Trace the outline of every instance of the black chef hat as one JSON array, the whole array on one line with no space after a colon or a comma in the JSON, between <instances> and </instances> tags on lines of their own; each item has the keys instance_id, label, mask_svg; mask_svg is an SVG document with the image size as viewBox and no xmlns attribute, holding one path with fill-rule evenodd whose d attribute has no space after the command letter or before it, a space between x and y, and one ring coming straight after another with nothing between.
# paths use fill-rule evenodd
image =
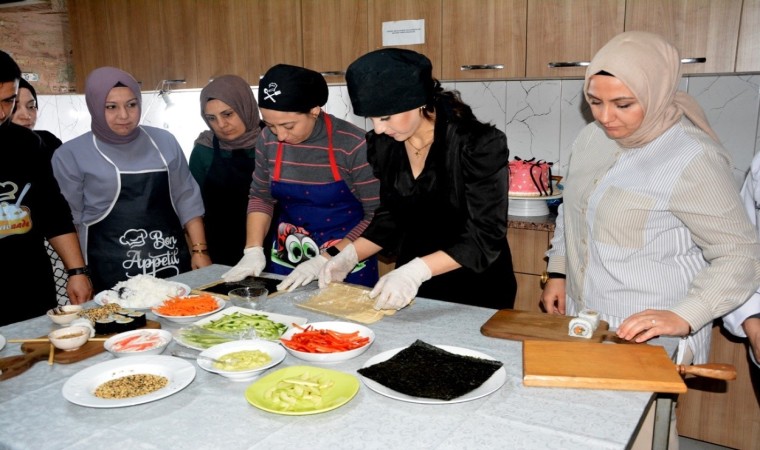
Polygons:
<instances>
[{"instance_id":1,"label":"black chef hat","mask_svg":"<svg viewBox=\"0 0 760 450\"><path fill-rule=\"evenodd\" d=\"M260 108L289 112L307 112L315 106L323 106L328 100L328 89L327 84L323 76L317 72L301 67L283 64L278 64L269 69L259 83L258 104Z\"/></svg>"},{"instance_id":2,"label":"black chef hat","mask_svg":"<svg viewBox=\"0 0 760 450\"><path fill-rule=\"evenodd\" d=\"M380 117L408 111L427 104L432 96L433 85L431 61L425 55L409 50L394 48L384 48L365 54L349 65L346 76L348 90L355 114L365 117Z\"/></svg>"}]
</instances>

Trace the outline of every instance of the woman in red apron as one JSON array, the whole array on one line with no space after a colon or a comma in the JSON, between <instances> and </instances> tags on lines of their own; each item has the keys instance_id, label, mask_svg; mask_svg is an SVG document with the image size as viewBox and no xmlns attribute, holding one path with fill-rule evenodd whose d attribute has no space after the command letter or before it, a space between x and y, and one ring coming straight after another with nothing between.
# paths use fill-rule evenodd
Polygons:
<instances>
[{"instance_id":1,"label":"woman in red apron","mask_svg":"<svg viewBox=\"0 0 760 450\"><path fill-rule=\"evenodd\" d=\"M334 255L360 235L371 219L379 201L378 184L366 159L366 144L363 130L350 123L325 113L321 108L327 101L328 91L326 82L320 74L305 68L281 64L271 68L260 81L258 101L265 126L256 144L256 167L253 177L248 208L246 249L240 262L222 277L227 281L238 281L246 276L259 274L263 271L287 275L277 290L292 290L316 279L322 266ZM345 281L371 286L378 280L376 259L370 258L355 265ZM270 227L275 234L271 251L264 252L265 239Z\"/></svg>"}]
</instances>

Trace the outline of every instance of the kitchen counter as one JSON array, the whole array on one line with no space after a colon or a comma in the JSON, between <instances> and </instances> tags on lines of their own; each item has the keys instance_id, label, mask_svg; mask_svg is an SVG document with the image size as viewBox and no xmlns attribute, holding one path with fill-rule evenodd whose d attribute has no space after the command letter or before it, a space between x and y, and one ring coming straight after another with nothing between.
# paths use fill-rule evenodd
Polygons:
<instances>
[{"instance_id":1,"label":"kitchen counter","mask_svg":"<svg viewBox=\"0 0 760 450\"><path fill-rule=\"evenodd\" d=\"M0 449L99 449L105 446L148 449L247 449L258 448L365 449L384 448L449 449L475 448L560 449L626 449L630 444L644 412L656 396L645 392L525 387L522 383L522 342L486 337L480 333L480 326L492 316L495 310L418 298L411 307L369 326L377 333L373 346L356 359L324 366L353 375L368 359L387 350L408 346L416 339L477 350L503 362L508 381L494 393L480 399L447 405L430 405L404 402L380 395L362 384L356 397L340 408L316 415L290 416L268 413L249 405L243 394L251 382L234 382L198 368L194 381L178 393L150 403L122 408L97 409L75 405L64 399L60 390L68 378L85 368L114 358L105 352L77 363L48 365L44 361L36 363L27 371L0 384ZM273 298L272 312L308 318L310 322L335 319L296 306L315 290L313 285ZM1 327L0 333L7 338L30 338L44 335L55 327L45 316ZM195 288L216 281L228 267L215 265L173 278ZM290 355L270 372L288 366L307 364ZM8 344L0 353L0 358L19 354L19 344ZM672 355L677 339L659 339ZM176 348L188 350L173 341L163 354L168 355ZM161 320L162 327L174 331L179 325Z\"/></svg>"}]
</instances>

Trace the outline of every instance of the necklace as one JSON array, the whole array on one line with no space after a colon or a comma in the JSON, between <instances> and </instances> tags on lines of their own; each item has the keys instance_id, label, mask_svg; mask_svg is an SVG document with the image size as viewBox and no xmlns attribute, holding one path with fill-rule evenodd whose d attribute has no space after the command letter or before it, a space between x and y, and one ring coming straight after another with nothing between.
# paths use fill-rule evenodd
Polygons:
<instances>
[{"instance_id":1,"label":"necklace","mask_svg":"<svg viewBox=\"0 0 760 450\"><path fill-rule=\"evenodd\" d=\"M405 142L415 149L414 153L416 157L419 157L423 150L432 144L433 140L432 138L428 143L423 145L422 147L418 147L413 144L409 138Z\"/></svg>"}]
</instances>

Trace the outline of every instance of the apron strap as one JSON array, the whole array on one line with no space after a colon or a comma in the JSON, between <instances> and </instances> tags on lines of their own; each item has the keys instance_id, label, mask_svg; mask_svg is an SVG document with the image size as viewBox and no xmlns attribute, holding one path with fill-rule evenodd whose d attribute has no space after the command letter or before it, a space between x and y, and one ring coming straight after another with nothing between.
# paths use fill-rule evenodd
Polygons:
<instances>
[{"instance_id":1,"label":"apron strap","mask_svg":"<svg viewBox=\"0 0 760 450\"><path fill-rule=\"evenodd\" d=\"M332 173L335 181L339 181L342 179L338 169L334 154L333 143L332 124L328 114L323 112L325 123L327 128L328 148L328 156L330 163ZM284 144L281 140L278 145L275 162L273 181L280 181L281 170L281 166L283 155Z\"/></svg>"}]
</instances>

